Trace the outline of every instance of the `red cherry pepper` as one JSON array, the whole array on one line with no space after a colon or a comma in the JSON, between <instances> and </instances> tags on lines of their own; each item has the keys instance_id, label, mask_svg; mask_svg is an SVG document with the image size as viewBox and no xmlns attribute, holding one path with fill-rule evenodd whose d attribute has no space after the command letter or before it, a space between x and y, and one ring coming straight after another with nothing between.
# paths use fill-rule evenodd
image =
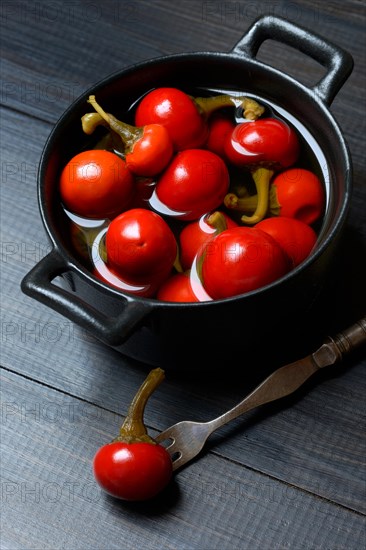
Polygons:
<instances>
[{"instance_id":1,"label":"red cherry pepper","mask_svg":"<svg viewBox=\"0 0 366 550\"><path fill-rule=\"evenodd\" d=\"M264 118L251 122L244 122L237 125L233 131L228 137L225 146L225 153L230 162L239 167L251 167L259 165L274 169L289 167L295 163L298 158L300 150L300 145L296 133L288 124L281 120L273 118Z\"/></svg>"},{"instance_id":2,"label":"red cherry pepper","mask_svg":"<svg viewBox=\"0 0 366 550\"><path fill-rule=\"evenodd\" d=\"M323 184L317 175L310 171L302 168L294 168L285 171L279 174L274 178L272 186L275 197L272 201L277 203L279 211L279 215L283 216L296 218L310 225L316 221L323 215L325 208L325 192Z\"/></svg>"},{"instance_id":3,"label":"red cherry pepper","mask_svg":"<svg viewBox=\"0 0 366 550\"><path fill-rule=\"evenodd\" d=\"M321 181L316 174L306 169L300 168L291 168L276 175L271 182L268 196L267 184L270 180L271 173L260 175L260 170L253 174L254 179L257 178L257 186L258 194L245 197L239 197L232 192L225 197L225 205L230 209L253 214L249 216L243 215L241 219L244 223L251 220L255 223L260 221L266 213L275 216L282 216L296 218L310 225L321 217L325 208L325 191Z\"/></svg>"},{"instance_id":4,"label":"red cherry pepper","mask_svg":"<svg viewBox=\"0 0 366 550\"><path fill-rule=\"evenodd\" d=\"M77 252L89 263L91 262L93 266L92 272L95 277L105 283L124 292L127 292L136 295L146 297L150 297L154 296L161 282L160 280L155 281L151 280L145 283L139 282L133 283L125 281L111 266L107 264L107 255L105 241L105 237L108 226L106 222L96 227L88 227L72 224L71 231L72 242Z\"/></svg>"},{"instance_id":5,"label":"red cherry pepper","mask_svg":"<svg viewBox=\"0 0 366 550\"><path fill-rule=\"evenodd\" d=\"M159 214L146 209L137 208L128 210L114 219L109 226L106 235L106 241L107 263L110 268L125 281L132 284L151 284L160 283L168 277L173 267L177 254L177 245L174 235L168 225Z\"/></svg>"},{"instance_id":6,"label":"red cherry pepper","mask_svg":"<svg viewBox=\"0 0 366 550\"><path fill-rule=\"evenodd\" d=\"M257 228L241 227L229 229L221 233L208 243L203 254L201 272L203 286L212 299L220 299L234 296L255 290L271 283L284 275L290 268L290 263L288 257L278 243L269 235Z\"/></svg>"},{"instance_id":7,"label":"red cherry pepper","mask_svg":"<svg viewBox=\"0 0 366 550\"><path fill-rule=\"evenodd\" d=\"M215 212L202 216L199 220L190 223L184 226L179 236L180 252L180 261L183 269L190 269L196 256L202 252L206 244L219 233L229 228L236 227L237 223L232 220L225 214L216 210Z\"/></svg>"},{"instance_id":8,"label":"red cherry pepper","mask_svg":"<svg viewBox=\"0 0 366 550\"><path fill-rule=\"evenodd\" d=\"M173 275L162 284L157 293L157 299L162 301L183 302L199 302L200 300L193 290L190 278L190 272L185 272L183 273L178 273Z\"/></svg>"},{"instance_id":9,"label":"red cherry pepper","mask_svg":"<svg viewBox=\"0 0 366 550\"><path fill-rule=\"evenodd\" d=\"M235 128L235 123L233 119L226 114L224 114L219 111L210 116L208 123L208 137L205 146L207 149L217 154L225 160L226 159L225 150L225 145L227 137Z\"/></svg>"},{"instance_id":10,"label":"red cherry pepper","mask_svg":"<svg viewBox=\"0 0 366 550\"><path fill-rule=\"evenodd\" d=\"M133 177L124 160L112 152L101 150L88 150L78 154L69 161L63 169L60 178L60 192L62 201L66 209L82 217L95 219L112 218L127 208L134 196L134 184Z\"/></svg>"},{"instance_id":11,"label":"red cherry pepper","mask_svg":"<svg viewBox=\"0 0 366 550\"><path fill-rule=\"evenodd\" d=\"M173 154L173 144L166 128L160 124L148 124L141 127L135 127L120 121L110 114L105 112L97 103L94 96L90 96L88 101L95 109L100 118L98 119L84 118L83 128L86 133L90 133L99 122L104 125L105 121L113 131L121 138L123 145L123 152L127 166L134 174L141 176L155 176L161 172L168 164Z\"/></svg>"},{"instance_id":12,"label":"red cherry pepper","mask_svg":"<svg viewBox=\"0 0 366 550\"><path fill-rule=\"evenodd\" d=\"M164 371L158 368L151 371L137 393L131 404L119 434L112 442L101 447L95 455L93 463L94 476L97 482L105 492L117 498L130 501L140 501L153 498L166 487L172 476L172 463L169 453L153 439L148 435L143 420L144 410L148 399L164 378Z\"/></svg>"},{"instance_id":13,"label":"red cherry pepper","mask_svg":"<svg viewBox=\"0 0 366 550\"><path fill-rule=\"evenodd\" d=\"M137 107L135 115L135 124L138 126L155 123L163 125L168 131L176 150L200 147L205 143L208 131L206 122L200 113L192 99L187 94L180 90L175 88L163 87L151 91L143 97Z\"/></svg>"},{"instance_id":14,"label":"red cherry pepper","mask_svg":"<svg viewBox=\"0 0 366 550\"><path fill-rule=\"evenodd\" d=\"M158 180L151 202L153 208L165 214L184 220L195 220L204 214L217 208L223 201L229 186L229 173L225 163L219 156L209 151L198 149L188 149L177 154Z\"/></svg>"},{"instance_id":15,"label":"red cherry pepper","mask_svg":"<svg viewBox=\"0 0 366 550\"><path fill-rule=\"evenodd\" d=\"M307 258L314 247L317 239L315 231L307 224L297 219L284 217L273 217L265 219L256 225L256 229L260 229L273 237L280 245L292 261L293 267L297 266Z\"/></svg>"},{"instance_id":16,"label":"red cherry pepper","mask_svg":"<svg viewBox=\"0 0 366 550\"><path fill-rule=\"evenodd\" d=\"M225 153L228 159L236 166L250 168L253 172L253 176L257 189L257 203L252 216L243 215L242 222L253 225L262 220L268 209L270 181L275 170L293 165L298 158L300 151L300 145L295 131L284 121L273 118L266 118L250 122L239 123L228 137L225 146ZM239 209L235 195L231 194L225 201L226 206L230 208Z\"/></svg>"}]
</instances>

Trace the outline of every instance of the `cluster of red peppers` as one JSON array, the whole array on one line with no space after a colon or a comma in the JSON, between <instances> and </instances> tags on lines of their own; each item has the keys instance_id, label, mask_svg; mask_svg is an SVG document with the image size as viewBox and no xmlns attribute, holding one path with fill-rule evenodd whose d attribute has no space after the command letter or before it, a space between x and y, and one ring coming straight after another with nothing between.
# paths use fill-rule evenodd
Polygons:
<instances>
[{"instance_id":1,"label":"cluster of red peppers","mask_svg":"<svg viewBox=\"0 0 366 550\"><path fill-rule=\"evenodd\" d=\"M325 196L322 182L314 172L297 164L302 149L296 132L286 121L273 116L266 116L264 107L252 98L224 95L195 98L176 88L158 88L149 92L138 101L134 113L134 126L123 122L102 108L92 95L88 100L94 111L82 116L82 129L87 134L93 134L99 126L108 129L96 148L79 153L65 167L60 178L61 199L66 209L79 216L90 219L109 219L105 237L101 243L103 263L111 277L105 277L105 271L95 270L95 275L120 288L120 280L134 293L167 301L192 302L230 297L257 289L273 282L304 261L314 247L317 237L313 226L324 213ZM243 114L239 123L234 115L239 107Z\"/></svg>"}]
</instances>

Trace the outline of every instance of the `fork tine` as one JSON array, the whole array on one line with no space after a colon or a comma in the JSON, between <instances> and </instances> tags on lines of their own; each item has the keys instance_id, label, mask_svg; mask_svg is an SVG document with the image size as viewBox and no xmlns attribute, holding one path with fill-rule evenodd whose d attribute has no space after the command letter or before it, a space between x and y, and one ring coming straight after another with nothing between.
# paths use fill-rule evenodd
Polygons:
<instances>
[{"instance_id":1,"label":"fork tine","mask_svg":"<svg viewBox=\"0 0 366 550\"><path fill-rule=\"evenodd\" d=\"M183 466L186 462L186 460L183 461L184 458L182 454L176 458L173 458L172 456L172 468L174 472L178 467L179 467Z\"/></svg>"},{"instance_id":2,"label":"fork tine","mask_svg":"<svg viewBox=\"0 0 366 550\"><path fill-rule=\"evenodd\" d=\"M173 436L169 435L170 431L169 429L165 431L154 437L155 441L156 441L160 444L165 441L171 440L175 441L175 439Z\"/></svg>"},{"instance_id":3,"label":"fork tine","mask_svg":"<svg viewBox=\"0 0 366 550\"><path fill-rule=\"evenodd\" d=\"M167 449L169 448L176 443L176 438L172 435L170 435L170 429L168 429L155 437L154 436L155 441L159 444L163 444L165 442L170 442L169 445L162 445Z\"/></svg>"},{"instance_id":4,"label":"fork tine","mask_svg":"<svg viewBox=\"0 0 366 550\"><path fill-rule=\"evenodd\" d=\"M176 436L170 435L172 430L174 426L169 428L154 438L156 442L160 444L170 440L170 442L167 446L163 446L170 455L172 460L173 471L177 469L178 467L184 464L185 462L182 464L183 456L182 452L180 450L176 450L177 444Z\"/></svg>"},{"instance_id":5,"label":"fork tine","mask_svg":"<svg viewBox=\"0 0 366 550\"><path fill-rule=\"evenodd\" d=\"M197 455L202 449L207 438L212 430L208 423L201 423L189 421L181 421L176 424L168 428L157 436L155 440L160 444L170 440L170 444L164 446L169 453L171 457L173 465L173 470L184 465Z\"/></svg>"},{"instance_id":6,"label":"fork tine","mask_svg":"<svg viewBox=\"0 0 366 550\"><path fill-rule=\"evenodd\" d=\"M165 446L164 445L165 450L169 452L171 455L173 450L173 449L175 445L175 441L173 440L169 445Z\"/></svg>"}]
</instances>

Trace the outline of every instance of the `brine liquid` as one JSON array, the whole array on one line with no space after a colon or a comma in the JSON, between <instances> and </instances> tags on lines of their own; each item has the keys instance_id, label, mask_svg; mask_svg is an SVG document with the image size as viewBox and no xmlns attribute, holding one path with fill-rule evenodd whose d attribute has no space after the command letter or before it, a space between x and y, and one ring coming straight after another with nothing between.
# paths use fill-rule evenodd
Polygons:
<instances>
[{"instance_id":1,"label":"brine liquid","mask_svg":"<svg viewBox=\"0 0 366 550\"><path fill-rule=\"evenodd\" d=\"M149 285L143 286L133 286L115 275L109 268L106 262L105 237L110 220L106 219L100 220L84 219L65 210L69 223L69 233L71 246L81 263L98 278L125 292L144 296L149 290ZM325 212L328 207L330 186L328 165L325 157L314 137L302 123L284 109L272 103L257 96L243 92L222 90L207 90L199 89L189 93L194 96L209 96L219 94L227 94L234 97L241 96L251 97L267 108L264 115L276 117L286 121L296 130L301 146L301 152L298 161L294 167L301 167L310 170L316 174L324 184L326 201ZM161 203L154 191L155 182L147 177L146 181L140 180L140 184L145 187L138 206L148 208L162 215L169 225L177 238L184 223L179 221L179 215L184 213L174 212ZM197 261L194 261L190 273L191 286L199 301L207 301L211 299L202 286L197 269ZM241 171L234 169L231 175L231 188L235 186L237 177L243 184L243 179L247 178L250 185L250 177ZM138 104L139 98L125 114L115 113L123 120L133 123L134 106ZM234 107L234 116L237 123L243 122L241 110ZM228 211L223 208L233 219L241 214L233 211ZM97 148L103 148L103 139L100 143L93 144ZM319 231L321 224L321 219L316 225L315 230ZM228 107L222 110L227 111Z\"/></svg>"}]
</instances>

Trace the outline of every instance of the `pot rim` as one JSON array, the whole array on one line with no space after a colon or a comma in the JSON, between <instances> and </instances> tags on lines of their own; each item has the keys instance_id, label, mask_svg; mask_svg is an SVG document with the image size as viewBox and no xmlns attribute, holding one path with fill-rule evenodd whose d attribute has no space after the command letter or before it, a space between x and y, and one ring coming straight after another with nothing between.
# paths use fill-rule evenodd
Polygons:
<instances>
[{"instance_id":1,"label":"pot rim","mask_svg":"<svg viewBox=\"0 0 366 550\"><path fill-rule=\"evenodd\" d=\"M263 294L293 279L317 260L326 250L344 224L350 204L352 189L352 171L351 158L348 146L340 128L324 101L315 94L312 89L303 84L290 75L272 66L232 50L231 52L214 52L200 51L165 55L140 62L108 75L89 88L76 99L63 113L57 121L46 142L41 155L38 173L38 200L42 221L49 237L54 247L65 259L65 266L105 293L111 293L124 299L148 303L155 308L202 308L213 307L218 303L228 303L241 299L249 299L259 294ZM282 79L285 84L294 87L316 104L322 115L332 127L337 139L345 165L345 189L342 205L337 219L333 224L326 237L320 242L323 228L320 232L315 250L300 264L282 277L267 285L246 293L222 299L202 302L175 302L161 301L155 298L146 298L117 289L97 279L61 242L51 228L51 216L45 199L44 170L54 143L66 124L79 108L86 104L86 100L91 93L95 94L113 83L134 73L162 64L198 61L202 62L206 59L214 59L223 62L235 59L239 62L255 66L266 72L269 76ZM256 95L250 93L246 95Z\"/></svg>"}]
</instances>

